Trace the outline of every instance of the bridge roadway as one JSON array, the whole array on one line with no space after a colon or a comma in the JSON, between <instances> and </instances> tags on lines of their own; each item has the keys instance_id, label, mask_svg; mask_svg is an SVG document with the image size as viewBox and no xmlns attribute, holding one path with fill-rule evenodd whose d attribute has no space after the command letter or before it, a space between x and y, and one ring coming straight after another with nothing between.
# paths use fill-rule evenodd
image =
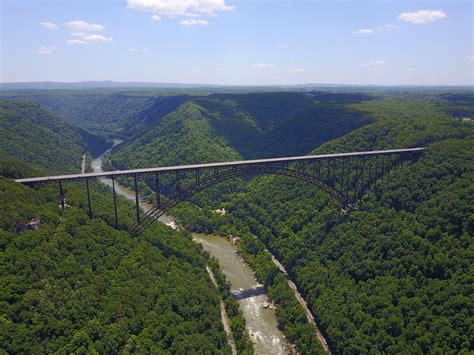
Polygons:
<instances>
[{"instance_id":1,"label":"bridge roadway","mask_svg":"<svg viewBox=\"0 0 474 355\"><path fill-rule=\"evenodd\" d=\"M237 161L213 163L188 165L184 165L163 167L112 171L97 173L89 173L51 176L28 178L15 179L16 183L31 184L43 182L62 181L85 179L99 177L113 177L125 175L130 175L146 173L154 173L178 171L184 171L197 169L218 168L237 166L271 163L290 163L298 161L312 161L352 157L350 158L378 156L405 153L413 153L420 152L426 148L421 147L419 148L413 148L369 151L342 153L288 157Z\"/></svg>"}]
</instances>

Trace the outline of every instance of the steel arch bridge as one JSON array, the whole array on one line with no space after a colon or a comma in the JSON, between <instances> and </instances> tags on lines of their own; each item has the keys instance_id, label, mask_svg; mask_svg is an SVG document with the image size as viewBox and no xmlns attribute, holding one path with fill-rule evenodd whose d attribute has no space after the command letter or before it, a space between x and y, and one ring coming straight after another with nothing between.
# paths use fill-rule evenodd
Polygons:
<instances>
[{"instance_id":1,"label":"steel arch bridge","mask_svg":"<svg viewBox=\"0 0 474 355\"><path fill-rule=\"evenodd\" d=\"M59 189L59 198L61 209L65 209L65 200L63 182L79 180L85 180L88 202L89 215L92 219L92 207L89 186L90 179L99 178L112 178L112 183L115 219L115 225L118 226L118 220L115 185L115 178L122 176L132 176L134 180L136 215L136 222L128 228L131 235L138 235L163 215L182 201L189 200L193 195L210 187L234 178L250 175L275 174L293 178L316 186L330 195L339 203L342 209L347 210L353 209L364 194L373 189L377 180L386 175L395 167L405 162L413 161L419 158L425 148L400 149L357 152L317 155L225 162L140 169L112 171L108 172L53 176L19 179L14 181L29 185L57 182ZM138 179L144 177L154 184L154 193L156 197L156 202L152 208L143 214L140 209L138 185ZM165 198L161 194L162 187L160 180L165 177L172 180L172 188Z\"/></svg>"}]
</instances>

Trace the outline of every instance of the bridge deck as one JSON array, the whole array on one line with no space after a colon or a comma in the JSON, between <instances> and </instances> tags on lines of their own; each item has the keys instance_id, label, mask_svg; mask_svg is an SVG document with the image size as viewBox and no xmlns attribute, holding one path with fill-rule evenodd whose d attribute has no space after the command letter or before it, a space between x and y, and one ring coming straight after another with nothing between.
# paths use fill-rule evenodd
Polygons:
<instances>
[{"instance_id":1,"label":"bridge deck","mask_svg":"<svg viewBox=\"0 0 474 355\"><path fill-rule=\"evenodd\" d=\"M289 157L249 160L201 164L161 167L111 171L106 172L62 175L40 177L16 179L15 181L21 183L35 183L53 181L62 181L82 179L88 178L117 176L159 172L182 171L196 169L225 167L269 163L281 163L311 160L322 160L335 158L354 157L359 157L379 155L387 155L405 153L411 153L420 152L426 148L422 147L420 148L394 149L390 150L365 151L361 152L340 153L319 155L313 155Z\"/></svg>"}]
</instances>

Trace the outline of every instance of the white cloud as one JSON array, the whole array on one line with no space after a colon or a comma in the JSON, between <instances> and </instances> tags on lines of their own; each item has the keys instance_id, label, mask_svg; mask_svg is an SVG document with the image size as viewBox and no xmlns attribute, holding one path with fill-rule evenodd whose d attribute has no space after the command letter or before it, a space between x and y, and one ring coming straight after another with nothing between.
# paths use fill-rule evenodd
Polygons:
<instances>
[{"instance_id":1,"label":"white cloud","mask_svg":"<svg viewBox=\"0 0 474 355\"><path fill-rule=\"evenodd\" d=\"M258 64L254 64L253 67L256 68L272 68L276 66L273 64L260 63Z\"/></svg>"},{"instance_id":2,"label":"white cloud","mask_svg":"<svg viewBox=\"0 0 474 355\"><path fill-rule=\"evenodd\" d=\"M106 28L102 25L98 24L91 24L82 20L74 20L76 21L67 22L65 25L70 28L74 30L81 31L101 31L105 29Z\"/></svg>"},{"instance_id":3,"label":"white cloud","mask_svg":"<svg viewBox=\"0 0 474 355\"><path fill-rule=\"evenodd\" d=\"M99 43L112 42L115 40L111 37L98 34L89 34L81 32L70 32L71 36L76 37L78 38L76 38L67 40L66 43L72 45L89 45L95 43Z\"/></svg>"},{"instance_id":4,"label":"white cloud","mask_svg":"<svg viewBox=\"0 0 474 355\"><path fill-rule=\"evenodd\" d=\"M371 61L367 63L363 63L362 66L365 67L371 67L371 68L375 67L379 67L384 66L385 62L380 60L374 60L376 61Z\"/></svg>"},{"instance_id":5,"label":"white cloud","mask_svg":"<svg viewBox=\"0 0 474 355\"><path fill-rule=\"evenodd\" d=\"M66 40L66 43L70 45L89 45L91 44L87 42L82 40L76 39L68 39L70 40Z\"/></svg>"},{"instance_id":6,"label":"white cloud","mask_svg":"<svg viewBox=\"0 0 474 355\"><path fill-rule=\"evenodd\" d=\"M128 50L129 52L138 53L143 53L148 52L148 49L142 48L129 48Z\"/></svg>"},{"instance_id":7,"label":"white cloud","mask_svg":"<svg viewBox=\"0 0 474 355\"><path fill-rule=\"evenodd\" d=\"M474 60L474 56L471 56L467 57L467 59L472 60Z\"/></svg>"},{"instance_id":8,"label":"white cloud","mask_svg":"<svg viewBox=\"0 0 474 355\"><path fill-rule=\"evenodd\" d=\"M406 70L411 71L415 71L418 69L414 68L409 68Z\"/></svg>"},{"instance_id":9,"label":"white cloud","mask_svg":"<svg viewBox=\"0 0 474 355\"><path fill-rule=\"evenodd\" d=\"M82 37L83 40L90 43L97 43L108 42L112 42L115 40L111 37L110 37L98 34L89 34L91 35L86 35Z\"/></svg>"},{"instance_id":10,"label":"white cloud","mask_svg":"<svg viewBox=\"0 0 474 355\"><path fill-rule=\"evenodd\" d=\"M304 71L304 69L300 68L297 68L289 70L290 73L303 73Z\"/></svg>"},{"instance_id":11,"label":"white cloud","mask_svg":"<svg viewBox=\"0 0 474 355\"><path fill-rule=\"evenodd\" d=\"M200 19L186 19L188 20L184 20L180 21L181 26L182 25L191 26L202 25L206 26L208 25L208 21Z\"/></svg>"},{"instance_id":12,"label":"white cloud","mask_svg":"<svg viewBox=\"0 0 474 355\"><path fill-rule=\"evenodd\" d=\"M281 44L277 44L276 47L278 49L282 49L289 48L289 44L283 43Z\"/></svg>"},{"instance_id":13,"label":"white cloud","mask_svg":"<svg viewBox=\"0 0 474 355\"><path fill-rule=\"evenodd\" d=\"M399 27L398 26L390 24L386 24L382 26L378 26L377 28L366 28L353 31L352 30L352 34L357 34L355 35L364 34L375 34L373 33L384 31L397 29Z\"/></svg>"},{"instance_id":14,"label":"white cloud","mask_svg":"<svg viewBox=\"0 0 474 355\"><path fill-rule=\"evenodd\" d=\"M128 7L135 10L148 11L154 12L160 15L182 15L187 16L199 14L203 14L211 16L215 16L220 11L229 11L234 9L234 7L226 5L225 0L127 0Z\"/></svg>"},{"instance_id":15,"label":"white cloud","mask_svg":"<svg viewBox=\"0 0 474 355\"><path fill-rule=\"evenodd\" d=\"M375 33L375 30L371 29L358 29L360 30L352 31L352 34L371 34Z\"/></svg>"},{"instance_id":16,"label":"white cloud","mask_svg":"<svg viewBox=\"0 0 474 355\"><path fill-rule=\"evenodd\" d=\"M52 55L56 48L53 46L49 47L45 46L42 46L35 52L42 55Z\"/></svg>"},{"instance_id":17,"label":"white cloud","mask_svg":"<svg viewBox=\"0 0 474 355\"><path fill-rule=\"evenodd\" d=\"M40 25L48 29L49 30L55 30L59 29L59 26L57 24L50 22L44 22L40 23Z\"/></svg>"},{"instance_id":18,"label":"white cloud","mask_svg":"<svg viewBox=\"0 0 474 355\"><path fill-rule=\"evenodd\" d=\"M446 13L440 10L422 10L414 12L408 12L402 13L398 15L398 19L405 22L409 22L417 24L423 24L434 21L443 19L447 17Z\"/></svg>"},{"instance_id":19,"label":"white cloud","mask_svg":"<svg viewBox=\"0 0 474 355\"><path fill-rule=\"evenodd\" d=\"M157 22L162 20L163 19L159 16L155 14L153 15L149 18L153 21L156 21Z\"/></svg>"}]
</instances>

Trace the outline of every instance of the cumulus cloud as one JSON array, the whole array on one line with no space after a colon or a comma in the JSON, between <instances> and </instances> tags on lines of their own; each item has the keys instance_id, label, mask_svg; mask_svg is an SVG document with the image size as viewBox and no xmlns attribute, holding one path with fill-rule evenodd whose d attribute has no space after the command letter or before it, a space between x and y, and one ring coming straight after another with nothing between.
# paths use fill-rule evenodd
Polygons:
<instances>
[{"instance_id":1,"label":"cumulus cloud","mask_svg":"<svg viewBox=\"0 0 474 355\"><path fill-rule=\"evenodd\" d=\"M115 40L111 37L98 34L89 34L91 35L86 35L82 37L83 40L90 43L112 42Z\"/></svg>"},{"instance_id":2,"label":"cumulus cloud","mask_svg":"<svg viewBox=\"0 0 474 355\"><path fill-rule=\"evenodd\" d=\"M180 21L181 26L182 25L191 26L203 25L206 26L208 25L208 21L200 19L189 19Z\"/></svg>"},{"instance_id":3,"label":"cumulus cloud","mask_svg":"<svg viewBox=\"0 0 474 355\"><path fill-rule=\"evenodd\" d=\"M59 26L57 24L50 22L43 22L39 24L49 30L55 30L59 29Z\"/></svg>"},{"instance_id":4,"label":"cumulus cloud","mask_svg":"<svg viewBox=\"0 0 474 355\"><path fill-rule=\"evenodd\" d=\"M70 40L66 40L66 43L70 45L89 45L91 44L87 42L79 39L68 39Z\"/></svg>"},{"instance_id":5,"label":"cumulus cloud","mask_svg":"<svg viewBox=\"0 0 474 355\"><path fill-rule=\"evenodd\" d=\"M129 52L138 53L143 53L148 52L148 49L142 48L129 48L128 50Z\"/></svg>"},{"instance_id":6,"label":"cumulus cloud","mask_svg":"<svg viewBox=\"0 0 474 355\"><path fill-rule=\"evenodd\" d=\"M150 11L164 16L175 15L182 15L186 16L199 14L203 14L211 16L215 16L219 11L229 11L235 8L232 6L228 6L225 2L225 0L170 0L127 0L128 7L131 9L143 11Z\"/></svg>"},{"instance_id":7,"label":"cumulus cloud","mask_svg":"<svg viewBox=\"0 0 474 355\"><path fill-rule=\"evenodd\" d=\"M150 19L153 21L156 21L157 22L162 20L163 19L159 16L155 14L153 15L152 15Z\"/></svg>"},{"instance_id":8,"label":"cumulus cloud","mask_svg":"<svg viewBox=\"0 0 474 355\"><path fill-rule=\"evenodd\" d=\"M46 46L42 46L36 51L38 54L45 55L49 55L53 54L56 48L53 46L48 47Z\"/></svg>"},{"instance_id":9,"label":"cumulus cloud","mask_svg":"<svg viewBox=\"0 0 474 355\"><path fill-rule=\"evenodd\" d=\"M67 22L65 25L70 28L77 31L101 31L105 29L105 26L98 24L92 24L82 20L74 20L76 21Z\"/></svg>"},{"instance_id":10,"label":"cumulus cloud","mask_svg":"<svg viewBox=\"0 0 474 355\"><path fill-rule=\"evenodd\" d=\"M390 24L386 24L382 26L378 26L377 28L366 28L353 31L352 30L352 34L360 35L375 34L373 33L384 31L397 29L399 27L398 26Z\"/></svg>"},{"instance_id":11,"label":"cumulus cloud","mask_svg":"<svg viewBox=\"0 0 474 355\"><path fill-rule=\"evenodd\" d=\"M303 73L304 71L304 69L300 68L297 68L289 70L290 73Z\"/></svg>"},{"instance_id":12,"label":"cumulus cloud","mask_svg":"<svg viewBox=\"0 0 474 355\"><path fill-rule=\"evenodd\" d=\"M375 33L375 30L371 29L358 29L360 30L352 31L352 34L371 34Z\"/></svg>"},{"instance_id":13,"label":"cumulus cloud","mask_svg":"<svg viewBox=\"0 0 474 355\"><path fill-rule=\"evenodd\" d=\"M274 64L260 63L258 64L254 64L253 67L256 68L272 68L276 66Z\"/></svg>"},{"instance_id":14,"label":"cumulus cloud","mask_svg":"<svg viewBox=\"0 0 474 355\"><path fill-rule=\"evenodd\" d=\"M385 62L380 60L374 60L367 63L363 63L362 66L364 67L368 67L372 68L375 67L379 67L384 66Z\"/></svg>"},{"instance_id":15,"label":"cumulus cloud","mask_svg":"<svg viewBox=\"0 0 474 355\"><path fill-rule=\"evenodd\" d=\"M94 43L98 43L113 42L114 40L112 37L99 34L89 34L82 32L71 32L70 35L77 38L67 40L66 43L72 45L89 45Z\"/></svg>"},{"instance_id":16,"label":"cumulus cloud","mask_svg":"<svg viewBox=\"0 0 474 355\"><path fill-rule=\"evenodd\" d=\"M398 19L405 22L409 22L417 24L422 24L443 19L447 17L446 13L440 10L420 10L415 12L408 12L402 13L398 15Z\"/></svg>"}]
</instances>

